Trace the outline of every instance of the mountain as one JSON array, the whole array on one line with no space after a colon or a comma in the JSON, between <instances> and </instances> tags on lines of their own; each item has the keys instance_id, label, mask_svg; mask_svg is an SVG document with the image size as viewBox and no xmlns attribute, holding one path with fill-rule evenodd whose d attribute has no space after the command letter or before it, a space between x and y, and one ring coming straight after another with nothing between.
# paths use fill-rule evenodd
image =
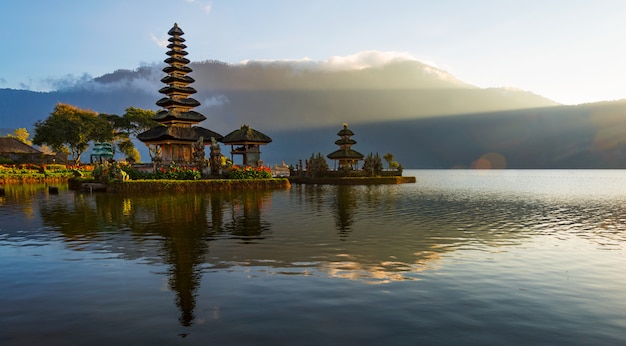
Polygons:
<instances>
[{"instance_id":1,"label":"mountain","mask_svg":"<svg viewBox=\"0 0 626 346\"><path fill-rule=\"evenodd\" d=\"M350 124L350 128L355 134L352 138L358 142L352 148L364 154L377 153L381 156L388 152L393 153L397 161L407 168L463 168L480 167L525 169L572 168L626 169L626 100L573 106L563 106L413 119L363 124ZM306 159L316 152L327 154L337 149L334 143L341 126L276 132L273 138L276 143L316 143L308 147L294 145L280 151L280 156L294 163L299 159ZM263 157L269 162L280 160L271 153Z\"/></svg>"},{"instance_id":2,"label":"mountain","mask_svg":"<svg viewBox=\"0 0 626 346\"><path fill-rule=\"evenodd\" d=\"M196 109L209 118L203 126L213 130L227 133L245 123L260 129L265 128L273 130L331 125L344 122L374 122L385 120L409 119L419 117L515 109L556 105L556 103L528 92L504 89L481 89L464 83L443 71L416 61L399 61L358 69L338 69L293 62L252 62L234 65L213 61L189 64L193 71L190 75L197 81L191 85L199 92L193 96L203 104ZM164 85L159 81L164 75L160 66L144 66L133 71L119 70L69 88L47 93L5 89L0 90L0 116L3 128L22 127L32 128L34 122L46 118L58 101L103 113L122 114L128 106L158 110L154 102L163 96L157 92Z\"/></svg>"},{"instance_id":3,"label":"mountain","mask_svg":"<svg viewBox=\"0 0 626 346\"><path fill-rule=\"evenodd\" d=\"M198 93L192 96L203 104L196 109L207 117L202 126L223 134L247 124L273 138L273 142L263 149L263 157L266 163L294 163L318 152L326 154L335 150L336 132L348 121L358 143L354 148L365 154L371 152L394 153L398 161L408 168L441 168L464 167L486 163L496 167L525 168L622 168L624 160L622 140L626 131L622 114L626 114L625 100L577 106L562 106L541 96L519 90L499 88L481 89L458 80L444 71L416 61L399 60L387 63L347 69L308 62L250 62L232 65L216 61L199 62L190 64ZM132 106L157 110L155 103L160 97L162 65L140 67L135 70L119 70L62 90L47 92L0 89L0 128L7 129L25 127L31 130L35 121L45 119L59 101L103 113L123 114L125 108ZM148 155L142 152L144 160Z\"/></svg>"}]
</instances>

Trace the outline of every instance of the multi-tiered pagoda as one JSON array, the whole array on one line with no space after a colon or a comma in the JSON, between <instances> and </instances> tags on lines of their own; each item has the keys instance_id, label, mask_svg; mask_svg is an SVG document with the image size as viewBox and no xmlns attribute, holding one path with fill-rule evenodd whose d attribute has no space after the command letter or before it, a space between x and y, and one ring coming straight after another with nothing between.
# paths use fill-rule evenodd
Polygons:
<instances>
[{"instance_id":1,"label":"multi-tiered pagoda","mask_svg":"<svg viewBox=\"0 0 626 346\"><path fill-rule=\"evenodd\" d=\"M339 140L335 141L335 144L339 146L339 149L327 155L328 158L339 164L337 169L349 170L358 169L358 162L363 159L364 155L352 149L350 147L358 142L350 138L355 134L350 130L348 128L348 124L344 122L343 127L337 134L340 138Z\"/></svg>"},{"instance_id":2,"label":"multi-tiered pagoda","mask_svg":"<svg viewBox=\"0 0 626 346\"><path fill-rule=\"evenodd\" d=\"M165 163L173 162L180 163L188 163L193 161L193 144L198 142L202 138L205 145L211 144L211 137L220 142L223 137L220 134L196 125L207 118L193 109L200 106L200 102L190 97L196 90L188 85L194 82L194 79L187 75L193 70L186 65L191 61L184 57L188 54L184 49L188 47L184 44L185 39L181 37L184 33L175 23L168 33L171 37L167 40L171 43L167 46L170 50L166 53L169 57L163 61L169 65L162 70L168 75L160 80L167 85L158 91L166 96L157 101L156 104L164 109L158 112L153 119L160 123L160 125L138 135L137 138L148 145L157 145L160 150L160 159Z\"/></svg>"}]
</instances>

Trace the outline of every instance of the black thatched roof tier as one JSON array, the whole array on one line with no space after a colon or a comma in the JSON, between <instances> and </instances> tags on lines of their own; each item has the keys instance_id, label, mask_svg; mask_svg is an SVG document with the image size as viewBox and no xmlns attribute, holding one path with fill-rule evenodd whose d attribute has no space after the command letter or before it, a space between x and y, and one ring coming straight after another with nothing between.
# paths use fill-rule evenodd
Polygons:
<instances>
[{"instance_id":1,"label":"black thatched roof tier","mask_svg":"<svg viewBox=\"0 0 626 346\"><path fill-rule=\"evenodd\" d=\"M167 127L165 126L158 126L138 135L137 138L142 141L148 143L169 140L178 140L192 142L198 141L201 136L205 143L210 143L211 138L215 138L219 142L223 137L223 136L211 130L197 126L190 127L172 126Z\"/></svg>"},{"instance_id":2,"label":"black thatched roof tier","mask_svg":"<svg viewBox=\"0 0 626 346\"><path fill-rule=\"evenodd\" d=\"M181 55L185 56L189 54L184 50L170 50L166 52L166 55L170 56L177 55Z\"/></svg>"},{"instance_id":3,"label":"black thatched roof tier","mask_svg":"<svg viewBox=\"0 0 626 346\"><path fill-rule=\"evenodd\" d=\"M162 78L161 81L162 82L166 84L170 84L176 82L187 84L193 83L195 81L192 77L188 76L177 76L169 75Z\"/></svg>"},{"instance_id":4,"label":"black thatched roof tier","mask_svg":"<svg viewBox=\"0 0 626 346\"><path fill-rule=\"evenodd\" d=\"M164 122L168 121L177 120L183 122L200 122L206 119L205 116L195 111L181 112L173 112L166 110L160 110L152 119L159 122Z\"/></svg>"},{"instance_id":5,"label":"black thatched roof tier","mask_svg":"<svg viewBox=\"0 0 626 346\"><path fill-rule=\"evenodd\" d=\"M347 128L347 124L344 124L344 127L336 134L339 136L352 136L355 134L352 131Z\"/></svg>"},{"instance_id":6,"label":"black thatched roof tier","mask_svg":"<svg viewBox=\"0 0 626 346\"><path fill-rule=\"evenodd\" d=\"M170 108L178 106L183 107L195 107L200 106L200 102L192 98L189 98L175 99L168 97L164 97L166 98L162 98L156 102L157 105L166 108Z\"/></svg>"},{"instance_id":7,"label":"black thatched roof tier","mask_svg":"<svg viewBox=\"0 0 626 346\"><path fill-rule=\"evenodd\" d=\"M185 65L190 63L190 60L186 58L173 56L164 60L165 63L172 64L177 63Z\"/></svg>"},{"instance_id":8,"label":"black thatched roof tier","mask_svg":"<svg viewBox=\"0 0 626 346\"><path fill-rule=\"evenodd\" d=\"M351 139L343 139L343 138L336 141L335 142L336 145L353 145L357 143L355 140Z\"/></svg>"},{"instance_id":9,"label":"black thatched roof tier","mask_svg":"<svg viewBox=\"0 0 626 346\"><path fill-rule=\"evenodd\" d=\"M186 45L182 43L177 41L178 42L171 43L167 45L167 48L171 49L176 47L184 49L188 47Z\"/></svg>"},{"instance_id":10,"label":"black thatched roof tier","mask_svg":"<svg viewBox=\"0 0 626 346\"><path fill-rule=\"evenodd\" d=\"M162 71L169 74L175 72L180 72L184 74L189 73L193 71L190 67L186 66L167 66L163 68Z\"/></svg>"},{"instance_id":11,"label":"black thatched roof tier","mask_svg":"<svg viewBox=\"0 0 626 346\"><path fill-rule=\"evenodd\" d=\"M176 44L177 43L181 43L187 41L184 38L180 37L171 37L167 39L169 40L168 41Z\"/></svg>"},{"instance_id":12,"label":"black thatched roof tier","mask_svg":"<svg viewBox=\"0 0 626 346\"><path fill-rule=\"evenodd\" d=\"M175 23L173 27L168 31L168 35L175 36L180 35L184 35L184 34L183 30L179 28L177 23Z\"/></svg>"},{"instance_id":13,"label":"black thatched roof tier","mask_svg":"<svg viewBox=\"0 0 626 346\"><path fill-rule=\"evenodd\" d=\"M334 152L327 155L328 159L361 159L365 156L364 155L354 150L350 149L351 150L338 150Z\"/></svg>"},{"instance_id":14,"label":"black thatched roof tier","mask_svg":"<svg viewBox=\"0 0 626 346\"><path fill-rule=\"evenodd\" d=\"M247 125L243 125L240 129L233 131L222 138L222 143L227 144L266 144L272 141L270 137L262 133L251 128Z\"/></svg>"},{"instance_id":15,"label":"black thatched roof tier","mask_svg":"<svg viewBox=\"0 0 626 346\"><path fill-rule=\"evenodd\" d=\"M160 89L159 92L160 93L168 95L172 93L193 94L197 92L194 88L186 86L184 87L167 86Z\"/></svg>"}]
</instances>

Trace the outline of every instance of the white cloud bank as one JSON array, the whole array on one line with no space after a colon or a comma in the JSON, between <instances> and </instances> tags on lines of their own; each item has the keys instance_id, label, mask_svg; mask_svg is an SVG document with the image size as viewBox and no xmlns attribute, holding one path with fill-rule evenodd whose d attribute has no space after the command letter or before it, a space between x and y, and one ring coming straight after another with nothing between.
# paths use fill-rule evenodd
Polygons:
<instances>
[{"instance_id":1,"label":"white cloud bank","mask_svg":"<svg viewBox=\"0 0 626 346\"><path fill-rule=\"evenodd\" d=\"M346 56L334 56L322 61L314 61L307 57L300 59L287 59L265 60L244 60L239 63L244 65L252 63L286 63L305 68L336 71L345 70L358 70L375 67L383 66L392 62L411 61L419 61L409 53L392 51L386 52L370 50L372 51L366 51L358 52L354 54Z\"/></svg>"}]
</instances>

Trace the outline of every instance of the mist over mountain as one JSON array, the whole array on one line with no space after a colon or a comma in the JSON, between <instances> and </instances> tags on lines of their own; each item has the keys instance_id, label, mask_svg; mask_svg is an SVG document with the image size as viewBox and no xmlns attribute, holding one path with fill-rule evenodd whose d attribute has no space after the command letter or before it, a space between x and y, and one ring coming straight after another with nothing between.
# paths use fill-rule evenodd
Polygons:
<instances>
[{"instance_id":1,"label":"mist over mountain","mask_svg":"<svg viewBox=\"0 0 626 346\"><path fill-rule=\"evenodd\" d=\"M193 71L190 76L197 80L191 85L199 92L192 96L203 104L196 109L209 119L202 125L218 132L229 132L245 123L257 128L282 129L305 127L317 127L345 122L372 122L432 116L549 106L556 103L528 92L506 89L480 89L462 82L446 72L416 61L396 60L378 64L365 60L346 67L339 64L305 62L250 62L239 64L226 64L215 60L189 64ZM159 110L155 103L162 95L157 92L164 85L159 80L166 75L161 70L164 65L142 66L135 70L119 70L58 91L43 93L4 89L0 91L2 127L31 127L34 122L48 116L58 101L103 113L122 114L128 106Z\"/></svg>"},{"instance_id":2,"label":"mist over mountain","mask_svg":"<svg viewBox=\"0 0 626 346\"><path fill-rule=\"evenodd\" d=\"M354 148L364 154L393 152L404 167L442 168L470 167L489 152L508 168L605 168L622 167L624 149L620 137L626 132L622 114L626 114L626 106L623 101L577 106L561 106L550 100L526 91L502 88L481 89L463 82L444 71L414 60L400 59L376 62L377 55L371 52L359 61L333 61L323 62L297 61L249 62L238 64L228 64L217 61L191 62L193 85L198 93L192 96L203 104L195 109L208 118L200 125L225 135L245 123L273 138L273 142L263 149L263 158L268 163L294 163L318 152L326 154L335 150L336 132L348 121L358 143ZM22 127L32 130L35 121L45 119L59 101L100 112L121 115L129 106L157 110L155 103L162 95L157 92L164 85L159 80L166 75L161 70L165 65L142 66L135 70L119 70L64 89L51 92L0 89L0 128L7 130ZM142 152L143 160L149 157Z\"/></svg>"}]
</instances>

